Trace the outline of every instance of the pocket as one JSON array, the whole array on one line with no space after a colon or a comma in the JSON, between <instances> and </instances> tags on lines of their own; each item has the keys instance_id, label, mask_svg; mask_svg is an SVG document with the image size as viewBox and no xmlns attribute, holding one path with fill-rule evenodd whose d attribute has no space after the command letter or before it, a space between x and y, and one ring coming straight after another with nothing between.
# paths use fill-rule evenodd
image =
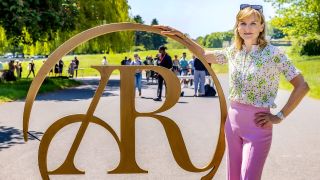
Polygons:
<instances>
[{"instance_id":1,"label":"pocket","mask_svg":"<svg viewBox=\"0 0 320 180\"><path fill-rule=\"evenodd\" d=\"M262 129L267 130L272 130L273 128L273 124L270 122L265 125L266 126L261 127Z\"/></svg>"}]
</instances>

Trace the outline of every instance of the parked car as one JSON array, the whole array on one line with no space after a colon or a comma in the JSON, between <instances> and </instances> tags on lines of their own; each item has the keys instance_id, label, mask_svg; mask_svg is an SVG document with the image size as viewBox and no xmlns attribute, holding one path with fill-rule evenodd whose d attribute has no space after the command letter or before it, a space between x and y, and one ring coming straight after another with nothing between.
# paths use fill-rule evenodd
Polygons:
<instances>
[{"instance_id":1,"label":"parked car","mask_svg":"<svg viewBox=\"0 0 320 180\"><path fill-rule=\"evenodd\" d=\"M37 59L44 58L44 56L42 55L35 55L30 58Z\"/></svg>"},{"instance_id":2,"label":"parked car","mask_svg":"<svg viewBox=\"0 0 320 180\"><path fill-rule=\"evenodd\" d=\"M7 59L13 58L13 54L11 53L6 53L4 56L4 58L9 58Z\"/></svg>"},{"instance_id":3,"label":"parked car","mask_svg":"<svg viewBox=\"0 0 320 180\"><path fill-rule=\"evenodd\" d=\"M24 58L24 54L16 54L15 58Z\"/></svg>"}]
</instances>

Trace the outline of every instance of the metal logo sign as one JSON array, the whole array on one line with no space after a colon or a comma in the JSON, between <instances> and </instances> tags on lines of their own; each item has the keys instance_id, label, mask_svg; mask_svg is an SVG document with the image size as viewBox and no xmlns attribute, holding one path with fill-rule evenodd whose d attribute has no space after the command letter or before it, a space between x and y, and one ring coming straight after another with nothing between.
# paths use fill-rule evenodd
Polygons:
<instances>
[{"instance_id":1,"label":"metal logo sign","mask_svg":"<svg viewBox=\"0 0 320 180\"><path fill-rule=\"evenodd\" d=\"M38 161L40 173L43 179L49 179L49 175L85 174L74 165L74 158L89 123L94 123L104 128L107 132L111 134L117 143L120 151L120 162L116 168L108 172L115 174L142 173L147 173L147 171L140 168L136 161L135 152L135 119L138 117L151 117L160 122L164 129L174 158L178 165L183 169L190 172L201 172L208 171L210 172L201 179L212 179L220 164L223 156L225 147L224 136L224 124L226 117L226 104L224 95L220 84L215 74L210 67L205 61L204 50L191 40L186 37L180 37L172 35L166 35L184 45L201 60L209 72L216 86L219 96L221 119L218 143L210 163L206 167L200 168L194 166L190 159L180 130L176 123L171 119L165 116L158 114L168 110L174 106L178 101L181 89L179 80L173 72L163 67L151 66L93 66L101 75L100 83L96 91L86 114L75 114L64 117L56 121L46 130L40 143L38 155ZM107 24L93 28L78 34L67 41L63 44L51 54L34 79L30 87L26 100L23 117L23 130L25 142L28 140L27 136L31 111L37 93L46 76L57 61L80 44L98 36L117 31L132 30L147 31L160 34L162 29L152 26L130 23L119 23L115 24ZM166 83L166 98L162 106L158 109L152 112L137 112L135 108L135 94L134 75L137 69L143 69L155 71L163 76ZM121 82L120 85L120 138L113 129L113 128L104 121L93 115L111 74L115 70L119 70ZM47 163L47 156L50 143L56 134L64 127L73 123L80 123L81 124L70 150L65 160L61 166L55 170L48 170Z\"/></svg>"}]
</instances>

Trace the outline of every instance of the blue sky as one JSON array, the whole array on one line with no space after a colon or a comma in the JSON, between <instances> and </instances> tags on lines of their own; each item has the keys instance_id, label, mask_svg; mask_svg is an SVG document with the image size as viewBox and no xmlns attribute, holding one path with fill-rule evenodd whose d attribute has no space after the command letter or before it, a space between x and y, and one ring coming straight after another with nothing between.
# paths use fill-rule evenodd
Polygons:
<instances>
[{"instance_id":1,"label":"blue sky","mask_svg":"<svg viewBox=\"0 0 320 180\"><path fill-rule=\"evenodd\" d=\"M142 17L146 24L150 24L152 19L156 17L160 24L171 26L183 32L188 34L193 38L194 38L215 32L220 32L230 30L234 27L235 17L239 9L240 4L256 4L263 5L263 11L267 20L275 16L275 10L270 3L265 2L262 0L222 0L128 0L129 5L131 6L130 15L135 15L139 14Z\"/></svg>"}]
</instances>

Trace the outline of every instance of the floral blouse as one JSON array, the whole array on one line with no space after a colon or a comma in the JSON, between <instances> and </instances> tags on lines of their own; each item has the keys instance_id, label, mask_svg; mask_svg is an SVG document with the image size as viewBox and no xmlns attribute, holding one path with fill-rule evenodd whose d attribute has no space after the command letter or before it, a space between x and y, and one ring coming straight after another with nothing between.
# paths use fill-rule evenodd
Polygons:
<instances>
[{"instance_id":1,"label":"floral blouse","mask_svg":"<svg viewBox=\"0 0 320 180\"><path fill-rule=\"evenodd\" d=\"M252 105L258 107L264 107L275 108L276 106L274 102L278 90L280 73L283 73L287 80L290 81L300 73L300 71L294 67L292 63L280 49L269 44L264 49L260 49L257 45L253 46L250 52L246 52L246 48L245 46L239 51L237 51L234 45L223 50L215 50L214 53L219 64L229 63L229 100Z\"/></svg>"}]
</instances>

